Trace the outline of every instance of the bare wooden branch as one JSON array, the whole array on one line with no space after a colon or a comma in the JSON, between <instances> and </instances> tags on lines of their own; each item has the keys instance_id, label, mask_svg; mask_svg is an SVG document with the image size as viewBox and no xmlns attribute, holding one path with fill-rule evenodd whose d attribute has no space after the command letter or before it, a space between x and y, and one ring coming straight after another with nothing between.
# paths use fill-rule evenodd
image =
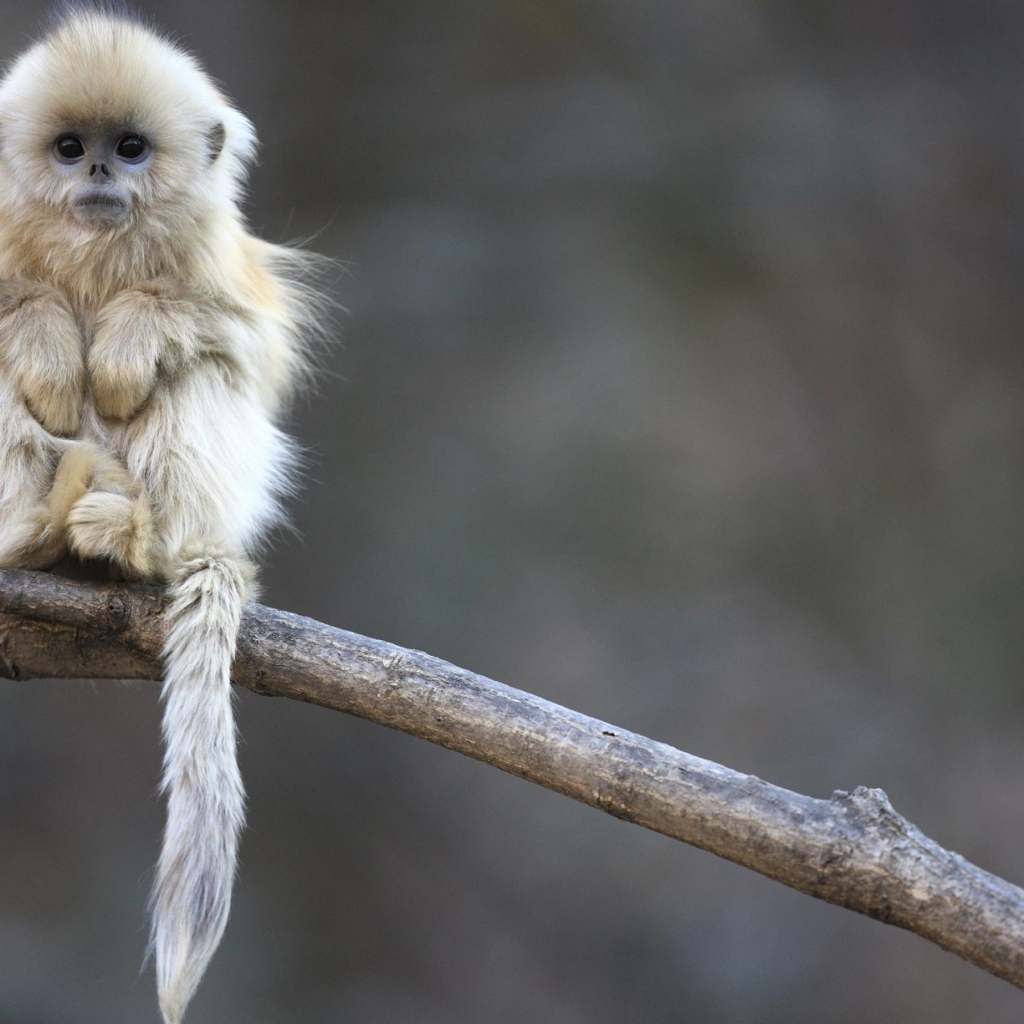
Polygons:
<instances>
[{"instance_id":1,"label":"bare wooden branch","mask_svg":"<svg viewBox=\"0 0 1024 1024\"><path fill-rule=\"evenodd\" d=\"M244 615L234 681L260 694L290 697L356 715L460 752L616 816L707 850L808 894L911 931L1024 989L1024 891L939 846L893 810L883 791L863 787L822 800L794 793L519 691L421 653L336 629L303 617L255 605ZM0 676L8 678L158 678L163 634L161 593L148 588L78 583L39 573L0 571Z\"/></svg>"}]
</instances>

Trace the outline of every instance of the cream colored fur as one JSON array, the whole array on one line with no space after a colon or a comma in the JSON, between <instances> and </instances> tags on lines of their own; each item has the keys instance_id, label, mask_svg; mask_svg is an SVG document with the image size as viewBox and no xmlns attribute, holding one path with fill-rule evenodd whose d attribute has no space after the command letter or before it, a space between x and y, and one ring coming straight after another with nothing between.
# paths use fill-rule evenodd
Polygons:
<instances>
[{"instance_id":1,"label":"cream colored fur","mask_svg":"<svg viewBox=\"0 0 1024 1024\"><path fill-rule=\"evenodd\" d=\"M164 580L171 598L165 655L164 774L168 819L153 897L153 941L161 1010L167 1024L178 1024L226 925L244 810L231 706L230 671L243 602L253 589L253 550L279 514L297 459L276 423L303 367L303 337L314 298L302 283L303 256L250 235L237 206L242 179L255 147L254 132L189 55L132 20L83 6L17 60L0 85L0 565L49 568L66 556L115 565L123 576ZM125 176L129 213L114 227L84 222L75 215L76 179L55 159L55 139L92 129L137 132L153 144L147 166Z\"/></svg>"}]
</instances>

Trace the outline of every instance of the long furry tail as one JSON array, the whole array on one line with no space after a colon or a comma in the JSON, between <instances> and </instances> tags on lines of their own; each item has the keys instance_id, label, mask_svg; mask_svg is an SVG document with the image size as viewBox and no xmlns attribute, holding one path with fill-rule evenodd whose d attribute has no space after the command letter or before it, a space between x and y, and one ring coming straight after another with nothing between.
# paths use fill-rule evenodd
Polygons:
<instances>
[{"instance_id":1,"label":"long furry tail","mask_svg":"<svg viewBox=\"0 0 1024 1024\"><path fill-rule=\"evenodd\" d=\"M164 650L163 727L165 750L162 790L167 797L168 817L152 900L152 949L155 955L159 1003L166 1024L178 1024L223 934L228 917L237 856L238 837L244 822L244 791L237 763L230 678L242 608L253 571L243 559L210 555L184 563L170 581L169 631Z\"/></svg>"}]
</instances>

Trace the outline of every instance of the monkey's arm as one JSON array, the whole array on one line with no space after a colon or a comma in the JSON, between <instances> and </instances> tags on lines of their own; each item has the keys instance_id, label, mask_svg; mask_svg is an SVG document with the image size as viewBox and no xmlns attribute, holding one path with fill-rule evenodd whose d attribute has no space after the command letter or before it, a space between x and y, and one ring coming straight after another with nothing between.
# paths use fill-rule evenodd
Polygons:
<instances>
[{"instance_id":1,"label":"monkey's arm","mask_svg":"<svg viewBox=\"0 0 1024 1024\"><path fill-rule=\"evenodd\" d=\"M56 291L42 283L20 280L0 281L0 364L15 384L18 395L35 418L52 434L71 437L78 429L83 405L85 369L81 332L71 309Z\"/></svg>"},{"instance_id":2,"label":"monkey's arm","mask_svg":"<svg viewBox=\"0 0 1024 1024\"><path fill-rule=\"evenodd\" d=\"M97 314L93 339L87 358L89 386L97 411L105 418L122 421L130 420L146 402L160 378L172 378L191 369L202 357L220 357L230 361L239 354L232 328L237 314L210 296L201 295L172 282L153 281L116 294Z\"/></svg>"}]
</instances>

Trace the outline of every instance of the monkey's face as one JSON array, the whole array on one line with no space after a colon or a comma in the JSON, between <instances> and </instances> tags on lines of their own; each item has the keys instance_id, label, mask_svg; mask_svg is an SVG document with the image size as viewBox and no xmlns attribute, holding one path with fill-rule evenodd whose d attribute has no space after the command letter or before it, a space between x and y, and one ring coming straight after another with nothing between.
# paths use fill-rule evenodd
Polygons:
<instances>
[{"instance_id":1,"label":"monkey's face","mask_svg":"<svg viewBox=\"0 0 1024 1024\"><path fill-rule=\"evenodd\" d=\"M153 148L147 137L129 125L113 126L93 125L63 132L53 142L51 157L55 171L65 180L65 207L80 223L115 228L129 219L152 160Z\"/></svg>"},{"instance_id":2,"label":"monkey's face","mask_svg":"<svg viewBox=\"0 0 1024 1024\"><path fill-rule=\"evenodd\" d=\"M56 110L39 109L30 124L27 119L16 129L0 125L4 163L9 175L0 175L3 198L38 223L48 223L69 239L117 235L145 224L164 235L175 223L187 228L189 214L200 214L204 203L202 191L209 174L210 156L202 141L202 132L185 130L133 108L130 97L115 105L98 103L86 94Z\"/></svg>"},{"instance_id":3,"label":"monkey's face","mask_svg":"<svg viewBox=\"0 0 1024 1024\"><path fill-rule=\"evenodd\" d=\"M215 210L235 206L243 173L256 145L251 125L225 98L192 58L135 22L108 17L84 8L68 17L53 33L20 57L0 83L0 208L20 224L46 225L45 244L52 247L70 241L77 253L81 242L143 232L147 240L194 234L195 223Z\"/></svg>"}]
</instances>

